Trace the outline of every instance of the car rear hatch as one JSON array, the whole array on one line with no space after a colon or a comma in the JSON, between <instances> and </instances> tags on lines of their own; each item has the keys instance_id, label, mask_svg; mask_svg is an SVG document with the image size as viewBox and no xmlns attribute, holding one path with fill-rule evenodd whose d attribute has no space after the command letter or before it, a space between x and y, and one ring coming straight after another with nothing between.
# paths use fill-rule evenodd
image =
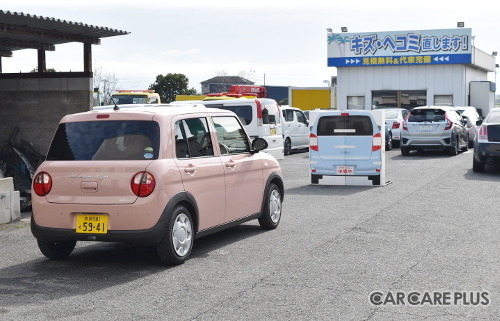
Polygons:
<instances>
[{"instance_id":1,"label":"car rear hatch","mask_svg":"<svg viewBox=\"0 0 500 321\"><path fill-rule=\"evenodd\" d=\"M421 139L441 137L446 129L450 129L450 121L446 117L446 112L441 109L415 109L410 112L408 120L406 122L406 126L408 130L408 133L411 138L417 138Z\"/></svg>"},{"instance_id":2,"label":"car rear hatch","mask_svg":"<svg viewBox=\"0 0 500 321\"><path fill-rule=\"evenodd\" d=\"M372 122L372 117L365 115L357 115L353 113L342 113L338 115L322 116L318 121L317 131L319 151L318 151L320 160L333 160L344 161L344 165L348 165L354 161L370 160L372 156L372 147L374 140L375 129Z\"/></svg>"},{"instance_id":3,"label":"car rear hatch","mask_svg":"<svg viewBox=\"0 0 500 321\"><path fill-rule=\"evenodd\" d=\"M52 177L53 186L50 193L45 196L47 201L52 203L93 204L129 204L135 202L137 196L132 192L131 185L132 178L139 172L146 170L149 164L158 158L159 144L159 123L149 120L95 120L91 121L67 122L59 125L48 153L46 162L40 168Z\"/></svg>"}]
</instances>

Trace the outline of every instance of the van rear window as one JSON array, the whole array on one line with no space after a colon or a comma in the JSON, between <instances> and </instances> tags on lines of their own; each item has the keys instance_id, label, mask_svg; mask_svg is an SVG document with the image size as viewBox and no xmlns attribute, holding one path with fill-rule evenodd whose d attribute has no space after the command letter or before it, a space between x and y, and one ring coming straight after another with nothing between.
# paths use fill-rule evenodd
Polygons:
<instances>
[{"instance_id":1,"label":"van rear window","mask_svg":"<svg viewBox=\"0 0 500 321\"><path fill-rule=\"evenodd\" d=\"M410 115L408 119L408 122L442 122L446 120L445 115L445 111L441 109L415 109L410 111Z\"/></svg>"},{"instance_id":2,"label":"van rear window","mask_svg":"<svg viewBox=\"0 0 500 321\"><path fill-rule=\"evenodd\" d=\"M355 116L351 115L347 116L342 116L324 116L320 118L318 122L317 133L318 136L373 136L373 127L371 119L369 116Z\"/></svg>"},{"instance_id":3,"label":"van rear window","mask_svg":"<svg viewBox=\"0 0 500 321\"><path fill-rule=\"evenodd\" d=\"M62 123L58 127L47 155L47 160L149 160L158 158L159 142L159 127L158 123L151 121L137 121L133 120L125 121L122 120L118 121L109 120L111 121L93 121Z\"/></svg>"}]
</instances>

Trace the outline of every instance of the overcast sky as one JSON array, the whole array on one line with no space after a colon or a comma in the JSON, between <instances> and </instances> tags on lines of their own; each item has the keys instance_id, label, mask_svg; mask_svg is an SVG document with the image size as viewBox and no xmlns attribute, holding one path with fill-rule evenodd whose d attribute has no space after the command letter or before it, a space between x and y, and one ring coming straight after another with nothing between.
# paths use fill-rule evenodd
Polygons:
<instances>
[{"instance_id":1,"label":"overcast sky","mask_svg":"<svg viewBox=\"0 0 500 321\"><path fill-rule=\"evenodd\" d=\"M366 32L455 28L457 21L464 21L467 28L472 28L476 47L488 53L500 50L500 1L441 1L437 0L401 1L378 0L338 1L326 1L312 0L296 1L248 0L244 1L170 0L115 1L103 0L66 0L62 1L48 0L2 0L0 10L17 12L127 31L129 35L103 38L100 45L93 46L93 65L117 76L120 89L147 89L158 74L183 73L190 79L190 87L201 90L200 82L221 74L240 75L259 84L286 86L325 86L325 80L336 74L336 69L327 65L327 44L326 27L340 32L340 27L345 26L352 32ZM55 52L47 52L47 68L54 68L58 71L83 71L83 45L75 43L56 46ZM37 66L36 50L22 50L13 52L13 58L2 58L3 72L29 71Z\"/></svg>"}]
</instances>

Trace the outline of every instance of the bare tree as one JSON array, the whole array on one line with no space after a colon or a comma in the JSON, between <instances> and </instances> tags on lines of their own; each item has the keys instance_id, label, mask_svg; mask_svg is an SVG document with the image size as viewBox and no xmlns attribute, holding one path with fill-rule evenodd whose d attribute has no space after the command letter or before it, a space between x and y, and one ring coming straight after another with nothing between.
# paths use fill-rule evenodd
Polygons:
<instances>
[{"instance_id":1,"label":"bare tree","mask_svg":"<svg viewBox=\"0 0 500 321\"><path fill-rule=\"evenodd\" d=\"M93 76L94 98L94 105L109 104L110 98L112 94L116 91L118 81L114 73L104 71L102 66L94 68Z\"/></svg>"}]
</instances>

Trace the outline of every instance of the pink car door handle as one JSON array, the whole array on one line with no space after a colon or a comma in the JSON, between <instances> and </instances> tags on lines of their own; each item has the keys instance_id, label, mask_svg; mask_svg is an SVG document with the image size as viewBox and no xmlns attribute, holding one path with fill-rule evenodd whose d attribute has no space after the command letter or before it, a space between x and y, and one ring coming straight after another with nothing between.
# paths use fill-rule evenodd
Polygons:
<instances>
[{"instance_id":1,"label":"pink car door handle","mask_svg":"<svg viewBox=\"0 0 500 321\"><path fill-rule=\"evenodd\" d=\"M194 173L196 171L196 167L192 165L189 166L184 168L184 171L187 173Z\"/></svg>"},{"instance_id":2,"label":"pink car door handle","mask_svg":"<svg viewBox=\"0 0 500 321\"><path fill-rule=\"evenodd\" d=\"M236 166L236 162L235 162L231 160L232 161L230 161L226 163L225 164L226 167L230 168L234 168Z\"/></svg>"}]
</instances>

